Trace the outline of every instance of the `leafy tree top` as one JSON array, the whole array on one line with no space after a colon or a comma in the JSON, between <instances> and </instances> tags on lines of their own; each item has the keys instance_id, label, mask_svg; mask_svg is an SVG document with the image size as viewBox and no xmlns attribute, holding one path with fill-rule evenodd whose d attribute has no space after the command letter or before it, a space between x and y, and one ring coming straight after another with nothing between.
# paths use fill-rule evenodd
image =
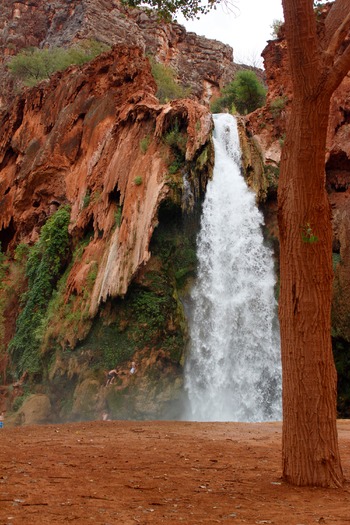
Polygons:
<instances>
[{"instance_id":1,"label":"leafy tree top","mask_svg":"<svg viewBox=\"0 0 350 525\"><path fill-rule=\"evenodd\" d=\"M218 2L218 0L148 0L145 1L141 0L122 0L122 4L131 7L143 7L146 5L157 10L160 17L169 20L179 11L183 14L186 19L190 19L197 18L201 15L207 14L211 9L215 9Z\"/></svg>"},{"instance_id":2,"label":"leafy tree top","mask_svg":"<svg viewBox=\"0 0 350 525\"><path fill-rule=\"evenodd\" d=\"M233 112L236 110L241 114L247 114L264 105L266 96L266 90L258 78L255 72L248 70L244 70L237 73L233 81L223 88L221 97L212 104L211 108L214 113L220 112L227 109Z\"/></svg>"}]
</instances>

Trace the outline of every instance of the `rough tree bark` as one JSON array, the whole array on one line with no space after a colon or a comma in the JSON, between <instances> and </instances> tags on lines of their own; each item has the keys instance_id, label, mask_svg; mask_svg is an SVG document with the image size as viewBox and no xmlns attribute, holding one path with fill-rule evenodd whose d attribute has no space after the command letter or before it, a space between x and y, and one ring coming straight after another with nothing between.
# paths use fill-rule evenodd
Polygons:
<instances>
[{"instance_id":1,"label":"rough tree bark","mask_svg":"<svg viewBox=\"0 0 350 525\"><path fill-rule=\"evenodd\" d=\"M282 155L278 198L279 213L281 285L279 305L282 353L283 385L283 425L282 448L283 477L292 484L331 487L342 486L343 477L338 447L336 420L336 376L331 347L331 305L333 272L332 267L332 233L330 209L325 188L325 150L330 100L333 93L350 68L350 47L346 41L350 26L350 0L336 0L327 17L323 30L318 32L312 0L282 0L290 69L293 86L293 99L287 126L286 140Z\"/></svg>"}]
</instances>

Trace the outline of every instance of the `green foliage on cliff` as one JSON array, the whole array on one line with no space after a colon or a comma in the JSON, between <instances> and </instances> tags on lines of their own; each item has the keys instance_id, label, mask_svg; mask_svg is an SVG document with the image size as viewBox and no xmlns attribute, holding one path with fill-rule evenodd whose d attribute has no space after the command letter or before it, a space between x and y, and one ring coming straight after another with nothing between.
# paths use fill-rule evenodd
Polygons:
<instances>
[{"instance_id":1,"label":"green foliage on cliff","mask_svg":"<svg viewBox=\"0 0 350 525\"><path fill-rule=\"evenodd\" d=\"M195 275L197 263L196 246L196 238L199 227L197 223L199 216L195 215L184 231L181 210L174 202L167 200L162 203L159 212L160 223L152 239L151 246L151 252L159 257L162 262L163 269L169 277L174 288L180 292L186 287L187 281Z\"/></svg>"},{"instance_id":2,"label":"green foliage on cliff","mask_svg":"<svg viewBox=\"0 0 350 525\"><path fill-rule=\"evenodd\" d=\"M1 288L3 285L3 281L6 275L7 270L8 266L6 262L6 257L1 248L1 242L0 244L0 284Z\"/></svg>"},{"instance_id":3,"label":"green foliage on cliff","mask_svg":"<svg viewBox=\"0 0 350 525\"><path fill-rule=\"evenodd\" d=\"M267 194L268 196L273 194L277 195L276 194L278 187L280 169L279 166L274 165L270 164L265 164L264 167L264 176L266 180L267 186Z\"/></svg>"},{"instance_id":4,"label":"green foliage on cliff","mask_svg":"<svg viewBox=\"0 0 350 525\"><path fill-rule=\"evenodd\" d=\"M184 132L180 130L178 119L175 119L173 125L169 128L167 132L164 136L164 142L169 146L176 152L178 151L184 155L186 151L187 140L187 136Z\"/></svg>"},{"instance_id":5,"label":"green foliage on cliff","mask_svg":"<svg viewBox=\"0 0 350 525\"><path fill-rule=\"evenodd\" d=\"M140 328L145 327L146 329L145 333L147 342L151 342L153 338L151 334L153 334L165 329L166 321L167 302L168 302L166 295L157 294L154 290L141 289L133 298L133 306L137 320L140 326Z\"/></svg>"},{"instance_id":6,"label":"green foliage on cliff","mask_svg":"<svg viewBox=\"0 0 350 525\"><path fill-rule=\"evenodd\" d=\"M30 87L35 85L41 81L50 77L54 72L63 70L74 64L81 65L91 60L100 54L111 48L105 44L92 40L87 40L68 48L58 48L58 47L39 49L40 48L28 48L23 50L11 59L8 64L8 68L14 77L22 81L24 85Z\"/></svg>"},{"instance_id":7,"label":"green foliage on cliff","mask_svg":"<svg viewBox=\"0 0 350 525\"><path fill-rule=\"evenodd\" d=\"M28 279L28 290L22 297L23 308L17 319L15 335L11 342L9 347L14 365L20 373L26 371L33 373L40 371L40 339L38 335L45 312L58 278L67 258L69 242L68 227L70 219L70 211L68 207L63 207L50 217L42 228L39 240L30 248L26 268L26 275Z\"/></svg>"},{"instance_id":8,"label":"green foliage on cliff","mask_svg":"<svg viewBox=\"0 0 350 525\"><path fill-rule=\"evenodd\" d=\"M143 180L142 176L136 176L134 179L134 183L137 187L138 186L142 185L143 181Z\"/></svg>"},{"instance_id":9,"label":"green foliage on cliff","mask_svg":"<svg viewBox=\"0 0 350 525\"><path fill-rule=\"evenodd\" d=\"M90 261L89 266L82 292L81 294L72 293L67 298L67 280L74 264L80 259L81 250L84 240L75 250L71 261L59 279L44 313L42 319L40 326L36 332L37 338L40 342L41 351L42 355L50 353L54 347L74 347L78 338L87 332L91 325L89 310L91 299L91 295L97 275L98 269L98 265L97 261Z\"/></svg>"},{"instance_id":10,"label":"green foliage on cliff","mask_svg":"<svg viewBox=\"0 0 350 525\"><path fill-rule=\"evenodd\" d=\"M195 248L197 228L185 232L182 225L181 208L170 201L161 205L159 216L159 224L153 235L150 248L152 255L150 263L136 283L131 284L126 295L122 298L111 299L101 309L100 315L94 319L89 335L77 348L81 351L88 350L93 352L94 358L93 364L97 369L114 367L132 359L136 351L162 351L172 363L180 363L186 344L186 325L182 305L179 299L180 292L195 272L196 264L196 252Z\"/></svg>"},{"instance_id":11,"label":"green foliage on cliff","mask_svg":"<svg viewBox=\"0 0 350 525\"><path fill-rule=\"evenodd\" d=\"M168 332L167 325L170 319L175 319L177 312L177 303L173 295L173 289L169 280L164 274L150 271L146 273L144 281L141 285L132 284L124 299L117 299L109 303L106 308L106 315L102 312L101 316L94 321L92 329L83 344L79 345L79 349L88 349L93 351L95 362L104 368L111 368L130 360L137 350L142 350L146 347L151 348L166 348L171 350L171 358L178 359L182 352L184 344L183 339L178 333ZM175 352L173 341L175 336L182 340ZM109 321L112 316L113 322Z\"/></svg>"},{"instance_id":12,"label":"green foliage on cliff","mask_svg":"<svg viewBox=\"0 0 350 525\"><path fill-rule=\"evenodd\" d=\"M281 97L277 97L270 102L270 111L274 119L279 118L285 109L286 105L287 105L288 99L286 96L279 96Z\"/></svg>"},{"instance_id":13,"label":"green foliage on cliff","mask_svg":"<svg viewBox=\"0 0 350 525\"><path fill-rule=\"evenodd\" d=\"M137 347L137 339L132 328L133 327L132 310L129 306L128 297L121 304L119 300L111 301L107 306L108 309L105 315L103 307L101 310L102 315L93 321L93 325L89 334L83 343L78 346L78 350L92 350L94 357L94 363L97 369L110 369L126 361L132 357ZM114 322L110 322L107 317L112 314L115 318Z\"/></svg>"},{"instance_id":14,"label":"green foliage on cliff","mask_svg":"<svg viewBox=\"0 0 350 525\"><path fill-rule=\"evenodd\" d=\"M222 92L222 96L212 103L211 110L214 113L219 113L228 109L233 113L237 110L241 114L247 114L264 105L266 97L266 89L259 80L255 72L248 70L244 71L239 71L236 75L233 81L223 88Z\"/></svg>"},{"instance_id":15,"label":"green foliage on cliff","mask_svg":"<svg viewBox=\"0 0 350 525\"><path fill-rule=\"evenodd\" d=\"M187 136L186 132L180 129L180 126L177 118L175 118L175 121L165 134L163 140L166 145L170 147L172 155L169 159L168 172L171 175L177 173L180 169L184 167L186 159L185 156L187 144Z\"/></svg>"},{"instance_id":16,"label":"green foliage on cliff","mask_svg":"<svg viewBox=\"0 0 350 525\"><path fill-rule=\"evenodd\" d=\"M0 246L0 355L4 349L5 324L6 321L4 315L5 303L6 303L5 299L4 292L6 288L5 280L8 268L8 264L7 263L5 254L1 251L1 243Z\"/></svg>"},{"instance_id":17,"label":"green foliage on cliff","mask_svg":"<svg viewBox=\"0 0 350 525\"><path fill-rule=\"evenodd\" d=\"M149 134L147 134L144 138L140 140L140 149L144 155L146 153L150 144L151 140L151 138Z\"/></svg>"},{"instance_id":18,"label":"green foliage on cliff","mask_svg":"<svg viewBox=\"0 0 350 525\"><path fill-rule=\"evenodd\" d=\"M164 65L164 64L156 62L153 58L150 58L152 73L158 87L156 95L161 103L166 103L171 100L186 98L190 93L190 88L185 88L176 82L176 75L174 70L170 67Z\"/></svg>"},{"instance_id":19,"label":"green foliage on cliff","mask_svg":"<svg viewBox=\"0 0 350 525\"><path fill-rule=\"evenodd\" d=\"M271 35L273 39L275 39L279 38L279 33L283 25L283 21L282 20L274 19L271 26L270 25L271 31Z\"/></svg>"}]
</instances>

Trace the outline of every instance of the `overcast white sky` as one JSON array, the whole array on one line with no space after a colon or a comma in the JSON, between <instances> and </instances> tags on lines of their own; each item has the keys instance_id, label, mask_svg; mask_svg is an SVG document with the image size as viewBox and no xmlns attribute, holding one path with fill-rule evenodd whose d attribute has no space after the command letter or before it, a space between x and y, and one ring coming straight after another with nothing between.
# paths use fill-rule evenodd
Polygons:
<instances>
[{"instance_id":1,"label":"overcast white sky","mask_svg":"<svg viewBox=\"0 0 350 525\"><path fill-rule=\"evenodd\" d=\"M271 26L274 20L283 20L283 14L281 0L230 0L235 7L231 13L222 5L218 5L216 10L204 16L198 21L186 21L180 14L177 18L178 22L185 26L188 31L193 31L199 35L218 40L233 47L234 61L252 64L262 66L262 60L259 56L266 45L267 40L271 39Z\"/></svg>"}]
</instances>

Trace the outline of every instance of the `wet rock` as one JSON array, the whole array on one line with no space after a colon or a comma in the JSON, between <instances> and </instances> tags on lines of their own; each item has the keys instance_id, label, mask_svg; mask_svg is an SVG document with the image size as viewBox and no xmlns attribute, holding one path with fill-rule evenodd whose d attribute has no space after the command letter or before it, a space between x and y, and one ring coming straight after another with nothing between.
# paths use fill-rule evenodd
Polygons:
<instances>
[{"instance_id":1,"label":"wet rock","mask_svg":"<svg viewBox=\"0 0 350 525\"><path fill-rule=\"evenodd\" d=\"M51 404L50 400L48 396L43 394L35 394L28 397L13 418L13 423L16 425L29 425L46 423L51 420Z\"/></svg>"}]
</instances>

